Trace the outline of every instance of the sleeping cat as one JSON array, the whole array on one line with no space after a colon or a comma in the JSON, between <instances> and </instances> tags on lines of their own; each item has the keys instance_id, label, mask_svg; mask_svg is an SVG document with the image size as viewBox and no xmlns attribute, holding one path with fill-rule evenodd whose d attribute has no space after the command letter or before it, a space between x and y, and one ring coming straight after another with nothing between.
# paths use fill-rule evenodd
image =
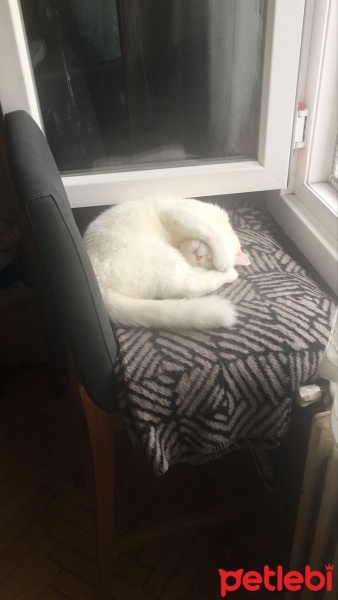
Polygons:
<instances>
[{"instance_id":1,"label":"sleeping cat","mask_svg":"<svg viewBox=\"0 0 338 600\"><path fill-rule=\"evenodd\" d=\"M202 297L235 280L238 274L234 268L235 264L251 264L241 249L239 240L229 223L227 213L218 206L209 204L193 199L180 199L160 196L129 201L111 207L96 218L89 226L84 236L85 244L94 269L110 320L123 325L167 328L190 328L199 329L231 326L236 322L235 310L228 300L215 295Z\"/></svg>"}]
</instances>

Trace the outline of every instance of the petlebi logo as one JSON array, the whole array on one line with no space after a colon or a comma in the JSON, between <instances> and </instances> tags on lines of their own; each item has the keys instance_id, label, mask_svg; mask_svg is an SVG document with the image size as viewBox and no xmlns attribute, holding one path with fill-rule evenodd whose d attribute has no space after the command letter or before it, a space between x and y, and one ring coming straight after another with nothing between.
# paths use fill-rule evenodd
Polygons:
<instances>
[{"instance_id":1,"label":"petlebi logo","mask_svg":"<svg viewBox=\"0 0 338 600\"><path fill-rule=\"evenodd\" d=\"M227 571L222 569L218 570L220 577L220 593L222 598L242 587L249 591L254 592L259 590L263 587L270 592L287 590L292 591L298 591L305 588L315 592L322 590L332 591L332 574L334 566L330 564L326 564L324 572L316 570L312 570L310 566L306 565L303 572L295 570L285 571L280 564L275 569L271 569L268 565L265 565L262 573L252 570L244 572L244 569L232 570Z\"/></svg>"}]
</instances>

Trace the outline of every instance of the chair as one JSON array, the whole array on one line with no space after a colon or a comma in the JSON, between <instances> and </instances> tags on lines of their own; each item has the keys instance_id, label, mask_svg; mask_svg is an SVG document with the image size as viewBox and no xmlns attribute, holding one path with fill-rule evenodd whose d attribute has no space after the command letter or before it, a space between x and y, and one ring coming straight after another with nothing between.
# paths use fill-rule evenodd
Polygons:
<instances>
[{"instance_id":1,"label":"chair","mask_svg":"<svg viewBox=\"0 0 338 600\"><path fill-rule=\"evenodd\" d=\"M144 447L157 472L164 472L171 462L209 460L229 450L244 447L276 447L287 429L292 391L315 373L320 354L329 335L333 304L290 257L286 260L279 244L272 236L270 246L262 249L258 237L268 241L268 216L259 216L245 207L239 213L239 227L244 219L249 225L242 233L244 244L251 244L250 251L255 266L251 275L226 291L227 296L237 301L240 320L247 319L233 333L219 332L214 334L193 332L185 338L174 334L139 329L112 327L108 319L94 273L72 213L59 173L44 136L31 117L22 110L5 115L6 143L10 173L24 220L28 224L43 265L43 288L49 287L56 300L68 350L69 395L77 406L82 404L90 437L95 477L96 509L98 541L98 561L103 599L111 595L110 570L115 551L114 530L114 434L127 424L131 437ZM225 444L216 445L211 414L201 420L201 413L196 405L192 425L187 424L186 438L174 430L170 439L175 443L175 454L160 453L163 445L162 427L170 426L170 419L153 400L153 416L142 415L145 401L160 392L161 387L166 386L167 396L173 387L175 399L180 388L187 397L202 399L202 388L217 406L222 399L222 428L229 430L229 438ZM136 368L133 357L142 350L156 361L149 366L149 377L146 369ZM178 524L157 529L155 535L196 524L197 519L193 517ZM275 300L277 283L283 293L282 303L272 318L267 307ZM318 318L320 324L316 339L307 335L308 320ZM149 446L149 422L155 431L155 449ZM204 523L225 516L218 514L204 518ZM119 545L119 550L128 548L132 542L127 540ZM304 306L297 315L297 304L303 297ZM140 420L145 426L143 434L136 428ZM200 377L200 387L195 390L197 373ZM287 266L286 275L280 266L282 260ZM176 352L181 362L174 365ZM269 336L264 328L266 321L269 325ZM281 324L288 319L285 333ZM146 532L145 537L151 537L155 532ZM302 324L295 325L298 317ZM161 366L156 372L155 363Z\"/></svg>"}]
</instances>

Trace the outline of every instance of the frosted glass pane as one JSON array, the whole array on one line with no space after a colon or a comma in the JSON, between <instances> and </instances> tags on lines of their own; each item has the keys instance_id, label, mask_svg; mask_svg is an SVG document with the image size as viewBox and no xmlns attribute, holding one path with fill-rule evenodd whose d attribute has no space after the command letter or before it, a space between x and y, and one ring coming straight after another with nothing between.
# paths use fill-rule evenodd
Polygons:
<instances>
[{"instance_id":1,"label":"frosted glass pane","mask_svg":"<svg viewBox=\"0 0 338 600\"><path fill-rule=\"evenodd\" d=\"M266 0L124 0L21 0L22 10L38 96L46 135L59 167L62 172L95 172L249 159L257 157Z\"/></svg>"}]
</instances>

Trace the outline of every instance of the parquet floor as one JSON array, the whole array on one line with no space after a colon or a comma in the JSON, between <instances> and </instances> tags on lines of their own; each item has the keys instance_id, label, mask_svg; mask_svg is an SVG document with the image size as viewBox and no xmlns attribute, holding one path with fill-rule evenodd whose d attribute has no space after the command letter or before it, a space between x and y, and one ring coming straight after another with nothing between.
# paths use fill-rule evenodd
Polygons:
<instances>
[{"instance_id":1,"label":"parquet floor","mask_svg":"<svg viewBox=\"0 0 338 600\"><path fill-rule=\"evenodd\" d=\"M86 490L74 487L71 467L69 415L65 401L53 399L50 394L46 365L9 368L5 397L0 402L0 600L99 600L97 567L95 559L95 524ZM235 513L224 524L157 542L117 557L114 566L114 600L215 600L220 598L218 568L261 569L263 565L287 564L293 524L290 511L279 494L272 496L264 506L253 508L240 515ZM175 467L163 480L153 478L148 467L131 448L125 434L121 434L118 446L117 526L121 530L129 530L140 523L147 524L150 514L185 514L210 502L232 507L252 498L263 489L248 453L238 452L202 467ZM240 592L231 595L238 600L246 598L272 598L271 594Z\"/></svg>"}]
</instances>

